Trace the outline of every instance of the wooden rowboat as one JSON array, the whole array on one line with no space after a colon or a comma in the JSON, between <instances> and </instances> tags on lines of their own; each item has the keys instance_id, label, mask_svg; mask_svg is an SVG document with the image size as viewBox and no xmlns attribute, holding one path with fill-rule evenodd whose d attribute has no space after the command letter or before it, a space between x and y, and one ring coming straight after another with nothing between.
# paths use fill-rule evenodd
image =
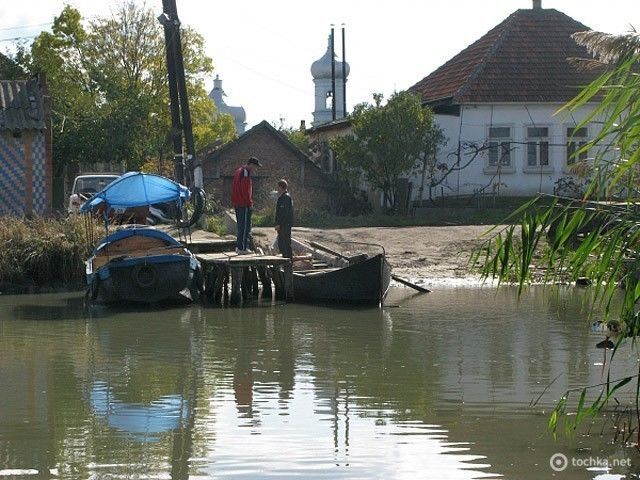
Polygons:
<instances>
[{"instance_id":1,"label":"wooden rowboat","mask_svg":"<svg viewBox=\"0 0 640 480\"><path fill-rule=\"evenodd\" d=\"M295 300L310 303L376 305L381 304L387 294L390 282L391 272L391 267L386 260L385 255L381 253L343 267L301 271L293 271L293 283Z\"/></svg>"}]
</instances>

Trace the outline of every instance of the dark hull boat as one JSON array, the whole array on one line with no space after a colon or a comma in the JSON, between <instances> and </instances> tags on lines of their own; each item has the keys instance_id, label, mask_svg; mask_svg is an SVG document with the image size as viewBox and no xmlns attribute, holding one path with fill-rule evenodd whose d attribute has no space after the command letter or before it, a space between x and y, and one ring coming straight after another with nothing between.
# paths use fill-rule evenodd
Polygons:
<instances>
[{"instance_id":1,"label":"dark hull boat","mask_svg":"<svg viewBox=\"0 0 640 480\"><path fill-rule=\"evenodd\" d=\"M177 240L163 231L140 225L133 225L121 229L101 240L86 264L88 290L87 297L92 301L100 303L120 303L124 302L145 303L192 301L198 297L201 287L200 265L196 257ZM90 216L101 215L108 230L109 220L120 212L146 210L152 204L173 202L179 210L191 195L187 188L169 179L156 175L130 171L114 181L81 206L80 211Z\"/></svg>"},{"instance_id":2,"label":"dark hull boat","mask_svg":"<svg viewBox=\"0 0 640 480\"><path fill-rule=\"evenodd\" d=\"M199 294L200 265L196 258L176 240L164 232L147 227L133 227L116 232L102 240L90 259L86 261L87 272L88 294L91 300L97 303L142 303L189 302L197 299Z\"/></svg>"},{"instance_id":3,"label":"dark hull boat","mask_svg":"<svg viewBox=\"0 0 640 480\"><path fill-rule=\"evenodd\" d=\"M385 297L389 288L391 273L391 267L382 253L341 268L334 268L322 270L312 270L300 272L293 272L293 278L294 296L296 301L312 303L375 305L381 304Z\"/></svg>"}]
</instances>

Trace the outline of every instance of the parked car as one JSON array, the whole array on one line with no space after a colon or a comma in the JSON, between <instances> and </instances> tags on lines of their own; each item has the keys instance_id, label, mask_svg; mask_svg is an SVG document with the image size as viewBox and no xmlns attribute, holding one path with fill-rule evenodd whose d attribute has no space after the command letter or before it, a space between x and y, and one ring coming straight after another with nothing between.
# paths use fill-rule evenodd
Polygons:
<instances>
[{"instance_id":1,"label":"parked car","mask_svg":"<svg viewBox=\"0 0 640 480\"><path fill-rule=\"evenodd\" d=\"M88 199L92 197L96 193L100 191L120 176L119 174L82 174L75 178L69 199L68 208L68 214L75 214L79 213L80 206Z\"/></svg>"}]
</instances>

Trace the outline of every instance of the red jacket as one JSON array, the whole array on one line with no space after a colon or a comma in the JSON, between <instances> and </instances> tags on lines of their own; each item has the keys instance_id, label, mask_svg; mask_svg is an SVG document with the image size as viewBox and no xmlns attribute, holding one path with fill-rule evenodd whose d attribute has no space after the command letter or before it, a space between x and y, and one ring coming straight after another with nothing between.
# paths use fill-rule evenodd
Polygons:
<instances>
[{"instance_id":1,"label":"red jacket","mask_svg":"<svg viewBox=\"0 0 640 480\"><path fill-rule=\"evenodd\" d=\"M253 203L252 198L252 183L250 170L245 166L241 166L235 171L232 184L232 191L231 200L234 207L252 207Z\"/></svg>"}]
</instances>

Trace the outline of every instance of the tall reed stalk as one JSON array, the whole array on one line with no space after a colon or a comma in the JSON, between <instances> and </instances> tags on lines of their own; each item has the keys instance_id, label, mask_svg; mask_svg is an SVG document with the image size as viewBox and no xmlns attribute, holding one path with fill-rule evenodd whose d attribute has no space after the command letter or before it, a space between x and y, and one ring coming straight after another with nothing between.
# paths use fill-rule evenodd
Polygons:
<instances>
[{"instance_id":1,"label":"tall reed stalk","mask_svg":"<svg viewBox=\"0 0 640 480\"><path fill-rule=\"evenodd\" d=\"M84 273L83 263L93 247L88 243L88 234L80 217L71 217L67 219L58 219L35 217L29 219L8 217L0 217L0 285L63 287L82 284Z\"/></svg>"}]
</instances>

